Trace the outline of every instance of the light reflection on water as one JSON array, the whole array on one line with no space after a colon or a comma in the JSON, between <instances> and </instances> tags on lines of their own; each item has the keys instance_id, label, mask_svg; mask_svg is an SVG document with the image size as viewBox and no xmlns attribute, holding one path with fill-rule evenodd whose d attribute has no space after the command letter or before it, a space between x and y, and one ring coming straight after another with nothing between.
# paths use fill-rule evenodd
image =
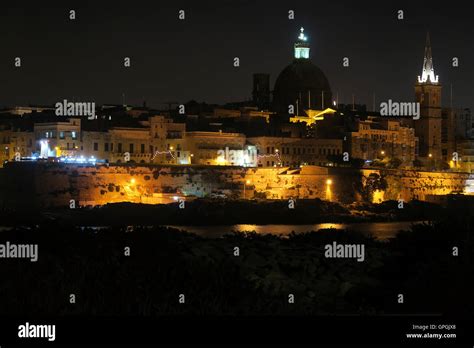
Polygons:
<instances>
[{"instance_id":1,"label":"light reflection on water","mask_svg":"<svg viewBox=\"0 0 474 348\"><path fill-rule=\"evenodd\" d=\"M255 232L259 234L271 234L283 236L288 235L292 232L297 233L302 233L324 229L348 229L361 232L367 235L373 235L376 239L383 240L395 237L398 232L402 230L410 230L412 224L423 223L421 221L417 222L383 222L361 223L325 223L310 225L256 225L248 224L209 226L166 226L170 227L187 231L187 232L194 233L202 237L217 238L234 231L241 232Z\"/></svg>"},{"instance_id":2,"label":"light reflection on water","mask_svg":"<svg viewBox=\"0 0 474 348\"><path fill-rule=\"evenodd\" d=\"M348 229L360 232L366 235L372 235L379 240L386 240L394 237L402 230L409 230L413 224L420 224L424 221L417 221L413 222L382 222L360 223L324 223L309 225L262 225L246 224L228 225L206 226L188 226L168 225L164 226L186 231L207 238L218 238L235 231L240 232L255 232L259 234L272 234L282 236L288 235L292 232L297 233L303 233L327 229ZM109 228L109 226L79 226L79 228L90 228L98 231ZM7 231L13 229L13 227L0 226L0 231ZM132 232L135 226L128 226L127 230ZM154 226L147 226L146 227L151 228Z\"/></svg>"}]
</instances>

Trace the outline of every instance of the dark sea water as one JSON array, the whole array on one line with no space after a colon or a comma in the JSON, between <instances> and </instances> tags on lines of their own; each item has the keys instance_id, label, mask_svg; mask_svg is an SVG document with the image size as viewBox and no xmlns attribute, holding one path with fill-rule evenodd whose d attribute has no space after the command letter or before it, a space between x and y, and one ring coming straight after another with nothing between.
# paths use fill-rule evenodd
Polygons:
<instances>
[{"instance_id":1,"label":"dark sea water","mask_svg":"<svg viewBox=\"0 0 474 348\"><path fill-rule=\"evenodd\" d=\"M368 235L372 235L379 240L385 240L395 237L397 233L403 230L409 230L413 224L423 223L422 221L410 222L382 222L360 223L325 223L310 225L258 225L246 224L214 226L177 226L171 225L166 227L171 227L193 233L203 237L216 238L235 231L242 232L248 232L255 231L256 233L263 234L288 235L292 232L298 233L302 233L324 229L348 229L358 231Z\"/></svg>"},{"instance_id":2,"label":"dark sea water","mask_svg":"<svg viewBox=\"0 0 474 348\"><path fill-rule=\"evenodd\" d=\"M324 223L308 225L285 225L277 224L263 225L247 224L225 225L193 226L167 225L163 226L177 229L192 233L205 238L218 238L233 232L255 232L259 234L271 234L283 236L288 235L293 232L296 233L303 233L327 229L346 229L361 232L364 234L373 236L379 240L386 240L395 237L401 230L410 230L413 224L420 224L424 221L416 221L410 222L405 221L401 222L381 222L359 223ZM98 231L108 228L108 226L77 226L80 228L92 228ZM6 227L0 226L0 232L13 229L13 227ZM133 232L133 225L126 228Z\"/></svg>"}]
</instances>

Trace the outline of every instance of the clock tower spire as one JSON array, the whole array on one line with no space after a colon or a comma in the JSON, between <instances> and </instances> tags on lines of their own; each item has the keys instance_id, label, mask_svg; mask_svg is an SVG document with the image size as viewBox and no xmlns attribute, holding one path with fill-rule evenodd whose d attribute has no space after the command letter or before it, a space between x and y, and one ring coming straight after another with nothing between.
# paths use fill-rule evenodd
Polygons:
<instances>
[{"instance_id":1,"label":"clock tower spire","mask_svg":"<svg viewBox=\"0 0 474 348\"><path fill-rule=\"evenodd\" d=\"M439 76L435 74L434 70L431 46L429 32L427 34L422 72L422 75L418 77L415 89L416 100L420 105L420 118L414 121L415 134L419 139L419 155L420 159L426 159L427 163L433 164L442 159L441 143L442 141L442 120L441 97L441 85L439 82Z\"/></svg>"}]
</instances>

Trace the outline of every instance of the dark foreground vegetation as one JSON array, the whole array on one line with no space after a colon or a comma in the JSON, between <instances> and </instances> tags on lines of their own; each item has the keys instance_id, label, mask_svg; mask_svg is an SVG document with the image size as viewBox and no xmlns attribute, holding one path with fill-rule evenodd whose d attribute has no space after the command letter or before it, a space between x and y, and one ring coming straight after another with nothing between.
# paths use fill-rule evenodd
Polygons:
<instances>
[{"instance_id":1,"label":"dark foreground vegetation","mask_svg":"<svg viewBox=\"0 0 474 348\"><path fill-rule=\"evenodd\" d=\"M0 259L0 301L1 315L37 317L64 315L142 315L147 316L201 314L256 315L335 314L434 313L468 315L474 311L473 263L474 249L471 234L474 220L471 207L461 203L451 217L444 217L432 224L414 226L412 231L404 232L388 242L380 242L349 231L326 230L282 238L270 235L236 234L217 239L210 239L161 227L147 228L135 227L132 232L124 227L114 227L104 230L83 229L66 224L54 223L0 232L0 243L39 243L39 258L37 262L21 259ZM364 243L366 257L364 262L358 262L354 259L329 259L324 257L324 245L334 241L345 243ZM295 304L288 304L288 294L295 294ZM404 304L397 304L397 294L404 294ZM70 294L76 294L76 304L70 304ZM185 294L185 304L179 304L179 294ZM459 256L453 256L453 246L459 247ZM240 247L240 256L234 256L234 247ZM125 256L125 247L130 247L130 256Z\"/></svg>"},{"instance_id":2,"label":"dark foreground vegetation","mask_svg":"<svg viewBox=\"0 0 474 348\"><path fill-rule=\"evenodd\" d=\"M182 210L178 203L163 205L151 205L127 203L117 203L93 208L61 209L18 211L11 210L7 207L0 207L0 226L13 226L56 222L80 226L166 225L222 225L245 224L313 224L329 222L334 223L367 222L398 221L421 221L437 219L441 216L449 215L451 207L457 204L459 199L474 205L474 200L464 196L459 197L453 196L447 202L448 208L428 202L414 201L407 203L400 210L398 201L387 201L380 204L358 203L347 205L315 199L309 200L296 200L294 209L290 209L288 200L265 200L261 201L253 200L220 200L202 199L186 202Z\"/></svg>"}]
</instances>

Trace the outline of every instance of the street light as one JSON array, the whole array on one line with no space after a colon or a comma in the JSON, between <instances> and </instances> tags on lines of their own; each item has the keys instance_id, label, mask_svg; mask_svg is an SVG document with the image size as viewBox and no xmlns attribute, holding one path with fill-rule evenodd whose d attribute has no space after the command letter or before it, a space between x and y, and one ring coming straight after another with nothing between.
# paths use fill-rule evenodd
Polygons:
<instances>
[{"instance_id":1,"label":"street light","mask_svg":"<svg viewBox=\"0 0 474 348\"><path fill-rule=\"evenodd\" d=\"M326 200L331 201L332 201L332 193L331 189L332 181L331 179L327 179L326 182Z\"/></svg>"},{"instance_id":2,"label":"street light","mask_svg":"<svg viewBox=\"0 0 474 348\"><path fill-rule=\"evenodd\" d=\"M244 183L244 199L246 199L246 185L248 185L252 182L250 180L246 180Z\"/></svg>"}]
</instances>

